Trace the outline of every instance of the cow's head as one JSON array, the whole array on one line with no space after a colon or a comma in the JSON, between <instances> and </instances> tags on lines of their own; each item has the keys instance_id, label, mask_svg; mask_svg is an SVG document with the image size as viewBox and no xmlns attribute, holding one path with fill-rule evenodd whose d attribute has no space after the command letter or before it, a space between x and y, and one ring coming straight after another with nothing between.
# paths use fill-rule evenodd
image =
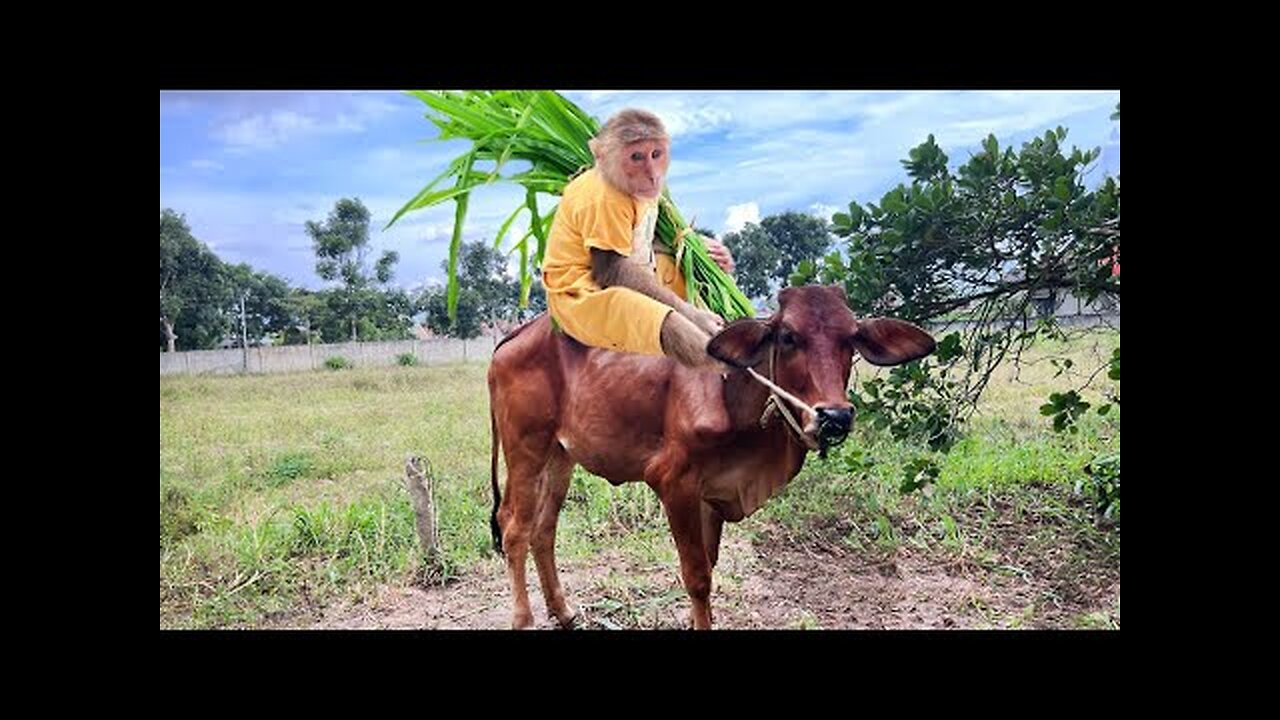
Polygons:
<instances>
[{"instance_id":1,"label":"cow's head","mask_svg":"<svg viewBox=\"0 0 1280 720\"><path fill-rule=\"evenodd\" d=\"M823 449L844 440L852 426L853 408L848 400L847 389L854 351L873 364L883 366L902 364L929 355L936 347L934 339L920 328L903 321L886 318L857 319L850 310L843 289L837 286L809 286L783 289L779 296L779 311L769 318L737 320L711 339L707 351L714 357L738 368L751 368L768 378L773 357L773 381L815 409L818 415L802 419L804 432Z\"/></svg>"}]
</instances>

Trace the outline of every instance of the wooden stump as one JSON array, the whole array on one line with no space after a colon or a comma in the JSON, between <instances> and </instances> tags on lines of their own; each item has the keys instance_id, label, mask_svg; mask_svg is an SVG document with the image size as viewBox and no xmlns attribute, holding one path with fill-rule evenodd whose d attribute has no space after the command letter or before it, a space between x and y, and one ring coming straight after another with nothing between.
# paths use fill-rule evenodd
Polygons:
<instances>
[{"instance_id":1,"label":"wooden stump","mask_svg":"<svg viewBox=\"0 0 1280 720\"><path fill-rule=\"evenodd\" d=\"M433 487L433 478L428 462L415 456L407 458L406 465L405 483L410 495L416 517L416 527L424 556L430 565L435 566L439 561L438 539Z\"/></svg>"}]
</instances>

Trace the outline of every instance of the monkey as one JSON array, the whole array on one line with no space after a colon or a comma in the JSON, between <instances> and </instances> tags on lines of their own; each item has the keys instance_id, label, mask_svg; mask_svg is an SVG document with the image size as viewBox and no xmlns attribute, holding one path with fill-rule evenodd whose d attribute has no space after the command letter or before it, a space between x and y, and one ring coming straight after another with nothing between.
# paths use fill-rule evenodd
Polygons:
<instances>
[{"instance_id":1,"label":"monkey","mask_svg":"<svg viewBox=\"0 0 1280 720\"><path fill-rule=\"evenodd\" d=\"M552 225L543 271L550 312L565 331L585 344L651 354L663 354L689 367L719 369L721 364L706 353L707 342L723 327L723 320L714 313L695 307L658 279L652 242L657 206L669 165L670 139L659 117L647 111L628 108L612 116L588 144L596 166L569 182ZM719 242L711 241L708 248L717 263L731 271L732 255Z\"/></svg>"}]
</instances>

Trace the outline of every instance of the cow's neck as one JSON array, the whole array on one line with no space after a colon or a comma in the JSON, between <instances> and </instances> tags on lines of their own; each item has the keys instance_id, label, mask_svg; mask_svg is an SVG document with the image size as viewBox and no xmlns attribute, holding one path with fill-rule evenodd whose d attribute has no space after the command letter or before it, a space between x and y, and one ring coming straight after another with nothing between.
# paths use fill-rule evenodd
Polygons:
<instances>
[{"instance_id":1,"label":"cow's neck","mask_svg":"<svg viewBox=\"0 0 1280 720\"><path fill-rule=\"evenodd\" d=\"M725 383L725 403L734 431L745 431L759 428L759 422L770 394L768 389L743 370L735 370L730 373ZM767 373L767 365L762 365L756 372Z\"/></svg>"},{"instance_id":2,"label":"cow's neck","mask_svg":"<svg viewBox=\"0 0 1280 720\"><path fill-rule=\"evenodd\" d=\"M775 415L765 427L761 427L760 420L770 393L766 388L743 371L733 371L724 382L724 402L732 427L732 446L727 455L720 458L720 471L714 474L703 487L704 498L727 520L735 522L754 513L760 506L798 473L803 464L807 451L780 417Z\"/></svg>"},{"instance_id":3,"label":"cow's neck","mask_svg":"<svg viewBox=\"0 0 1280 720\"><path fill-rule=\"evenodd\" d=\"M788 466L794 465L796 470L802 462L806 448L782 418L776 413L763 429L760 424L766 405L771 395L768 388L744 371L736 370L730 373L725 383L725 404L734 432L762 433L768 439L762 448L777 452L785 446L789 451L796 450L794 459L788 452ZM767 361L753 369L772 380Z\"/></svg>"}]
</instances>

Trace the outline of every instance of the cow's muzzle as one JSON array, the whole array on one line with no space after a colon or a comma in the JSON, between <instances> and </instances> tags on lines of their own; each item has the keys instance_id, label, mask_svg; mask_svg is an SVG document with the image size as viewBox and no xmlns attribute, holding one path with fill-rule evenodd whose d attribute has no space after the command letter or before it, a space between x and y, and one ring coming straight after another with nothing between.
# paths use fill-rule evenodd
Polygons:
<instances>
[{"instance_id":1,"label":"cow's muzzle","mask_svg":"<svg viewBox=\"0 0 1280 720\"><path fill-rule=\"evenodd\" d=\"M854 412L852 406L845 405L841 406L816 406L817 416L817 438L820 446L821 454L825 455L826 449L844 441L849 434L852 424Z\"/></svg>"}]
</instances>

